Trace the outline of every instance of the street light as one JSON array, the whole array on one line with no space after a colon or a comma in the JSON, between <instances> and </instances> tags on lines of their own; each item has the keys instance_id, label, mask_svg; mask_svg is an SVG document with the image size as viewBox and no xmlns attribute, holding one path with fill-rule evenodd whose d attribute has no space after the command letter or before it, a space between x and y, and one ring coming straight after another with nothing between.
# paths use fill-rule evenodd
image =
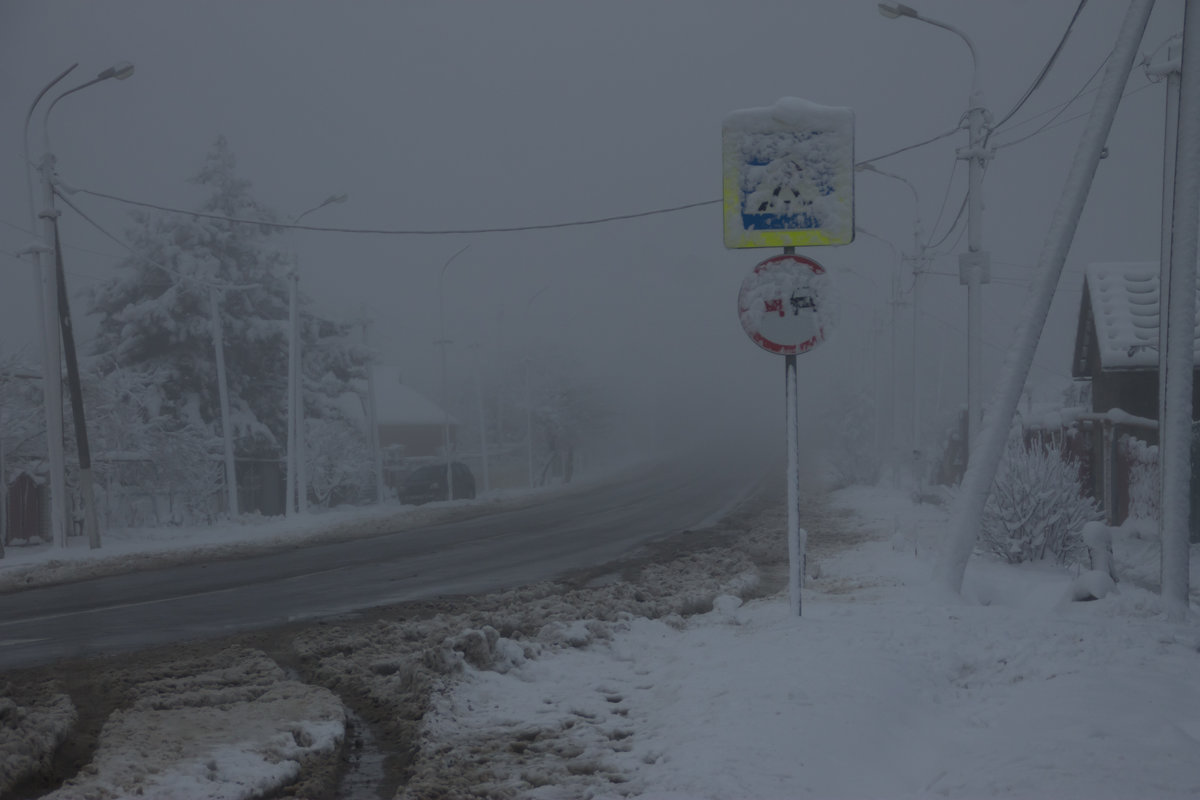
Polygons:
<instances>
[{"instance_id":1,"label":"street light","mask_svg":"<svg viewBox=\"0 0 1200 800\"><path fill-rule=\"evenodd\" d=\"M319 204L299 214L292 220L291 224L295 225L305 216L313 212L332 204L338 204L346 202L348 195L347 193L337 193L329 196Z\"/></svg>"},{"instance_id":2,"label":"street light","mask_svg":"<svg viewBox=\"0 0 1200 800\"><path fill-rule=\"evenodd\" d=\"M959 283L967 286L968 346L967 386L968 403L968 454L976 442L981 418L980 372L982 363L981 312L981 285L990 282L990 255L982 249L982 179L984 167L991 155L985 145L985 126L989 116L983 104L983 97L979 84L978 53L972 40L957 27L919 14L914 8L901 4L878 3L878 9L882 15L889 18L907 17L941 28L957 35L968 47L972 60L972 78L967 115L969 136L968 147L957 150L957 158L968 161L968 251L959 255Z\"/></svg>"},{"instance_id":3,"label":"street light","mask_svg":"<svg viewBox=\"0 0 1200 800\"><path fill-rule=\"evenodd\" d=\"M913 183L902 176L879 169L870 163L862 163L855 168L859 171L870 172L902 182L912 194L914 204L913 249L912 254L902 255L902 260L908 262L912 277L912 300L911 305L912 321L910 351L912 363L910 402L911 402L911 440L914 464L914 478L919 484L921 473L920 430L918 387L918 328L919 312L918 305L920 276L924 269L927 257L925 251L920 213L919 195Z\"/></svg>"},{"instance_id":4,"label":"street light","mask_svg":"<svg viewBox=\"0 0 1200 800\"><path fill-rule=\"evenodd\" d=\"M467 244L450 256L443 264L439 272L438 282L439 304L439 323L440 339L434 343L440 345L441 377L441 395L443 411L444 455L446 472L447 492L447 499L453 499L453 474L451 464L451 451L449 426L447 375L447 360L446 347L451 342L447 339L445 327L444 277L448 265L469 248L471 244Z\"/></svg>"},{"instance_id":5,"label":"street light","mask_svg":"<svg viewBox=\"0 0 1200 800\"><path fill-rule=\"evenodd\" d=\"M285 479L285 490L287 497L285 507L285 516L291 516L294 507L299 514L307 513L307 458L304 431L303 383L300 326L298 303L298 273L294 268L288 277L289 290L288 410L287 461ZM295 225L306 215L330 205L344 203L349 198L347 193L336 193L292 218L290 224ZM373 391L372 381L368 373L368 391Z\"/></svg>"},{"instance_id":6,"label":"street light","mask_svg":"<svg viewBox=\"0 0 1200 800\"><path fill-rule=\"evenodd\" d=\"M45 94L78 66L74 64L49 82L37 95L27 111L24 127L24 151L31 218L36 230L38 218L42 219L42 244L32 250L35 269L41 276L40 320L43 340L44 398L46 418L51 491L51 538L61 546L66 545L66 496L63 445L61 369L63 337L66 337L67 368L80 464L80 482L90 548L98 548L100 544L86 426L73 337L58 243L54 189L55 158L49 149L49 115L58 102L69 95L111 78L124 79L133 73L133 64L120 62L98 74L95 78L61 93L46 107L42 122L44 151L40 163L43 209L36 209L30 172L29 131L32 115Z\"/></svg>"}]
</instances>

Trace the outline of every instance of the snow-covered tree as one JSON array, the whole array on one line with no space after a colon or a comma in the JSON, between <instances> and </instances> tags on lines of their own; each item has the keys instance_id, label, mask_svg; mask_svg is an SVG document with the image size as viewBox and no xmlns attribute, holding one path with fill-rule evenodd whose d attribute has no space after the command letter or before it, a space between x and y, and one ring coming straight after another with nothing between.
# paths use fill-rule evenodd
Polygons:
<instances>
[{"instance_id":1,"label":"snow-covered tree","mask_svg":"<svg viewBox=\"0 0 1200 800\"><path fill-rule=\"evenodd\" d=\"M222 487L222 470L219 458L221 443L208 427L196 420L160 413L154 404L159 396L152 388L161 379L155 370L115 369L102 377L88 382L87 400L89 433L97 457L94 465L101 490L105 495L103 507L110 516L109 524L133 525L140 521L122 500L126 487L136 487L139 496L157 498L169 504L170 521L191 523L211 520L218 506L217 499Z\"/></svg>"},{"instance_id":2,"label":"snow-covered tree","mask_svg":"<svg viewBox=\"0 0 1200 800\"><path fill-rule=\"evenodd\" d=\"M235 176L236 160L224 137L218 138L192 182L211 192L197 210L224 216L262 220L264 224L245 224L216 219L135 212L136 225L129 234L135 255L119 265L122 274L102 284L92 294L90 311L100 317L94 352L101 370L124 368L158 375L145 404L156 413L211 426L220 418L210 296L215 291L221 316L236 448L240 456L263 457L278 455L286 438L287 290L285 274L291 259L272 245L274 215L252 198L249 182Z\"/></svg>"},{"instance_id":3,"label":"snow-covered tree","mask_svg":"<svg viewBox=\"0 0 1200 800\"><path fill-rule=\"evenodd\" d=\"M28 366L20 353L0 354L0 441L0 448L4 455L3 474L9 477L17 471L32 468L45 457L45 417L43 412L40 382L29 377L41 371Z\"/></svg>"},{"instance_id":4,"label":"snow-covered tree","mask_svg":"<svg viewBox=\"0 0 1200 800\"><path fill-rule=\"evenodd\" d=\"M198 424L219 435L220 414L211 301L216 298L222 331L236 455L241 458L279 458L287 449L288 275L295 259L277 246L277 216L254 199L250 182L236 175L236 160L224 137L219 137L192 181L209 192L197 211L224 217L262 221L249 223L210 218L136 212L130 238L136 255L120 264L121 274L92 292L90 311L100 317L94 350L96 366L105 374L121 368L155 378L142 384L148 396L141 401L149 414L167 416L180 425ZM310 312L308 299L300 296L306 417L318 418L339 413L330 399L342 395L351 381L363 375L368 356L364 348L350 343L349 326L321 319Z\"/></svg>"}]
</instances>

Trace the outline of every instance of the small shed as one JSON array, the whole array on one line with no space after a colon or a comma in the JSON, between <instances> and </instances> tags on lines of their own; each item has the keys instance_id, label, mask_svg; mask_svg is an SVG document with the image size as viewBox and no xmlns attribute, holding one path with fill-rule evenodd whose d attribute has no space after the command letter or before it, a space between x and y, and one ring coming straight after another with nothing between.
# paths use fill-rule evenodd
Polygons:
<instances>
[{"instance_id":1,"label":"small shed","mask_svg":"<svg viewBox=\"0 0 1200 800\"><path fill-rule=\"evenodd\" d=\"M7 489L6 526L4 533L4 542L7 546L15 542L42 540L46 538L46 530L44 526L44 490L39 481L27 472L20 472L9 482Z\"/></svg>"}]
</instances>

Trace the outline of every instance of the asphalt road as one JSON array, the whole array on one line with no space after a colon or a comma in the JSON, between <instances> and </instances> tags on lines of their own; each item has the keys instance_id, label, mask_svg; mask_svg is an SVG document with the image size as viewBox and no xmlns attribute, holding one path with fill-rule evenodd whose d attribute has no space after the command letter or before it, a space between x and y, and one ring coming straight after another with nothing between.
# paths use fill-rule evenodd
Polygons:
<instances>
[{"instance_id":1,"label":"asphalt road","mask_svg":"<svg viewBox=\"0 0 1200 800\"><path fill-rule=\"evenodd\" d=\"M583 491L549 497L545 503L464 520L344 542L303 547L241 559L166 568L24 591L0 597L0 670L45 664L65 659L209 637L402 602L456 594L479 593L551 578L565 572L617 559L647 541L703 525L736 503L761 472L747 460L693 458L643 469Z\"/></svg>"}]
</instances>

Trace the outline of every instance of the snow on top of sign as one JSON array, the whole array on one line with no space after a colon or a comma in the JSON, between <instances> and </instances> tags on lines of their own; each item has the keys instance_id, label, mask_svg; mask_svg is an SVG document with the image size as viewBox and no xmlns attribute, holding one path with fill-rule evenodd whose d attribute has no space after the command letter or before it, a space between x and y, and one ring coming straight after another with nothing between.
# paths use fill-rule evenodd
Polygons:
<instances>
[{"instance_id":1,"label":"snow on top of sign","mask_svg":"<svg viewBox=\"0 0 1200 800\"><path fill-rule=\"evenodd\" d=\"M1086 268L1085 277L1096 330L1101 369L1157 369L1159 357L1159 262L1148 262L1093 263ZM1200 341L1193 349L1200 356ZM1200 362L1194 354L1194 363Z\"/></svg>"},{"instance_id":2,"label":"snow on top of sign","mask_svg":"<svg viewBox=\"0 0 1200 800\"><path fill-rule=\"evenodd\" d=\"M759 130L773 122L782 127L791 128L805 126L815 129L851 134L853 130L853 110L848 107L821 105L801 98L783 97L771 106L736 110L728 113L724 119L724 128Z\"/></svg>"}]
</instances>

